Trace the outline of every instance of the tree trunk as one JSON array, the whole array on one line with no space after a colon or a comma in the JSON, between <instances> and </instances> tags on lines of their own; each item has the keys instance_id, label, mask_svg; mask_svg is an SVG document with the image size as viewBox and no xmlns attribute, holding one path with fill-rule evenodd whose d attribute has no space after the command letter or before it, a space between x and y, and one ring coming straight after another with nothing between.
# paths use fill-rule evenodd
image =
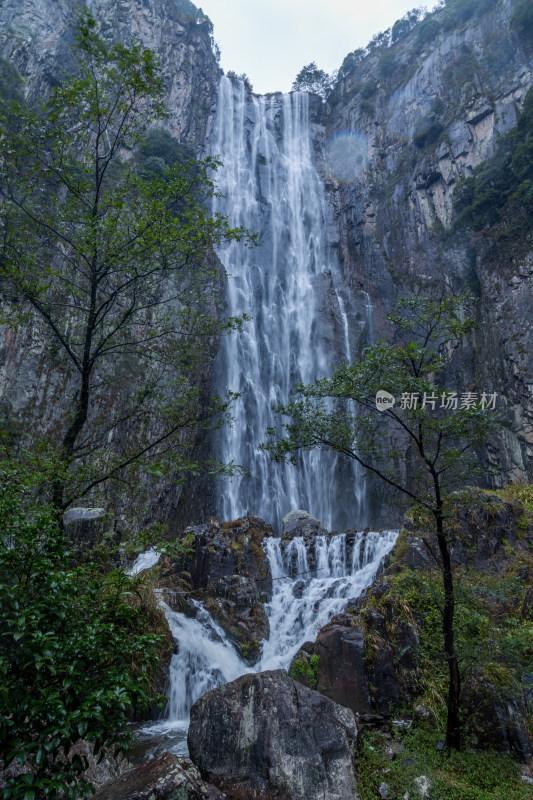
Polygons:
<instances>
[{"instance_id":1,"label":"tree trunk","mask_svg":"<svg viewBox=\"0 0 533 800\"><path fill-rule=\"evenodd\" d=\"M437 539L442 560L442 568L444 592L444 604L442 620L445 652L449 671L449 682L447 712L446 743L447 748L459 750L461 746L460 697L461 686L459 669L454 642L454 591L451 558L443 526L442 509L438 509L436 516Z\"/></svg>"},{"instance_id":2,"label":"tree trunk","mask_svg":"<svg viewBox=\"0 0 533 800\"><path fill-rule=\"evenodd\" d=\"M89 401L90 391L89 393L90 370L87 368L83 368L81 386L78 398L76 412L74 418L63 439L62 446L62 455L64 463L66 467L72 463L74 454L75 443L78 436L85 424L88 416ZM65 507L64 498L64 479L58 478L54 481L53 488L53 506L59 510L64 511Z\"/></svg>"}]
</instances>

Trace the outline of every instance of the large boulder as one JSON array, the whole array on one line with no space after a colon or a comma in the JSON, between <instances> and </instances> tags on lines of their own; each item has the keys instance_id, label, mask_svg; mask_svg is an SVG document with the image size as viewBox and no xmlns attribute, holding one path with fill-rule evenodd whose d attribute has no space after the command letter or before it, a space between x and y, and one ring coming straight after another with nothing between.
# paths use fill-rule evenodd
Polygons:
<instances>
[{"instance_id":1,"label":"large boulder","mask_svg":"<svg viewBox=\"0 0 533 800\"><path fill-rule=\"evenodd\" d=\"M327 529L323 525L320 521L314 518L305 510L296 510L290 512L282 518L282 536L289 538L300 536L308 537L318 535L324 535L328 533Z\"/></svg>"},{"instance_id":2,"label":"large boulder","mask_svg":"<svg viewBox=\"0 0 533 800\"><path fill-rule=\"evenodd\" d=\"M204 778L218 786L233 800L319 800L357 800L353 762L357 733L353 712L291 679L283 669L244 676L231 683L208 692L192 707L188 741L191 758L198 766Z\"/></svg>"},{"instance_id":3,"label":"large boulder","mask_svg":"<svg viewBox=\"0 0 533 800\"><path fill-rule=\"evenodd\" d=\"M418 631L414 625L397 617L393 600L382 600L382 614L373 608L361 608L359 614L345 613L336 616L320 630L314 643L306 643L293 659L290 668L290 675L296 680L325 694L336 702L349 707L355 714L366 715L370 712L390 716L403 700L411 700L416 694L416 681L419 651ZM378 594L385 584L376 584L375 590Z\"/></svg>"},{"instance_id":4,"label":"large boulder","mask_svg":"<svg viewBox=\"0 0 533 800\"><path fill-rule=\"evenodd\" d=\"M263 538L273 536L272 527L257 517L245 517L234 521L220 524L212 519L211 523L188 528L182 541L185 551L176 559L164 554L159 561L159 586L164 589L163 597L173 610L194 614L196 610L189 606L190 600L198 599L221 626L240 654L252 666L259 658L261 640L268 638L269 626L263 603L270 595L272 583L268 560L262 547Z\"/></svg>"},{"instance_id":5,"label":"large boulder","mask_svg":"<svg viewBox=\"0 0 533 800\"><path fill-rule=\"evenodd\" d=\"M66 534L75 547L81 550L91 549L99 542L109 528L112 532L113 525L108 514L104 508L88 508L76 507L66 511L64 515L64 526Z\"/></svg>"},{"instance_id":6,"label":"large boulder","mask_svg":"<svg viewBox=\"0 0 533 800\"><path fill-rule=\"evenodd\" d=\"M215 787L204 782L196 768L189 759L166 752L156 758L145 761L124 773L121 777L106 784L94 795L94 800L223 800L226 796Z\"/></svg>"},{"instance_id":7,"label":"large boulder","mask_svg":"<svg viewBox=\"0 0 533 800\"><path fill-rule=\"evenodd\" d=\"M291 662L290 673L292 677L310 688L317 688L336 702L351 709L356 713L366 713L370 711L370 699L368 683L365 671L367 661L366 656L365 633L355 616L351 614L339 614L321 629L314 644L306 643Z\"/></svg>"},{"instance_id":8,"label":"large boulder","mask_svg":"<svg viewBox=\"0 0 533 800\"><path fill-rule=\"evenodd\" d=\"M530 739L528 729L531 718L531 698L528 698L525 683L523 692L512 692L503 690L484 678L474 669L463 684L461 697L464 712L468 718L469 726L476 734L483 747L491 747L498 751L510 754L521 761L529 761L533 754L533 743Z\"/></svg>"}]
</instances>

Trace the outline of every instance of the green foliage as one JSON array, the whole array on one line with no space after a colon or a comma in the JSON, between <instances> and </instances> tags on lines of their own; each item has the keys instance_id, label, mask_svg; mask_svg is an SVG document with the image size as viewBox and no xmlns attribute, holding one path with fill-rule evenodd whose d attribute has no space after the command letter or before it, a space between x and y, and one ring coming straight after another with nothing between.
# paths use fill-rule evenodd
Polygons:
<instances>
[{"instance_id":1,"label":"green foliage","mask_svg":"<svg viewBox=\"0 0 533 800\"><path fill-rule=\"evenodd\" d=\"M253 92L253 86L250 79L245 73L239 74L232 70L229 70L226 74L227 77L233 80L237 80L243 82L248 93Z\"/></svg>"},{"instance_id":2,"label":"green foliage","mask_svg":"<svg viewBox=\"0 0 533 800\"><path fill-rule=\"evenodd\" d=\"M425 775L431 783L430 795L433 800L513 800L527 800L533 797L533 787L525 785L521 779L519 766L508 757L491 752L481 752L470 749L446 757L437 750L438 733L423 725L405 732L395 732L395 741L404 747L398 758L392 760L386 754L391 742L379 733L364 732L361 737L356 767L358 793L362 800L375 800L379 795L379 787L382 782L386 782L393 797L421 798L416 782L418 776Z\"/></svg>"},{"instance_id":3,"label":"green foliage","mask_svg":"<svg viewBox=\"0 0 533 800\"><path fill-rule=\"evenodd\" d=\"M378 86L377 82L374 80L368 80L362 85L361 90L361 95L363 99L369 99L377 92Z\"/></svg>"},{"instance_id":4,"label":"green foliage","mask_svg":"<svg viewBox=\"0 0 533 800\"><path fill-rule=\"evenodd\" d=\"M388 47L390 43L390 28L374 35L370 41L367 46L368 51L382 50Z\"/></svg>"},{"instance_id":5,"label":"green foliage","mask_svg":"<svg viewBox=\"0 0 533 800\"><path fill-rule=\"evenodd\" d=\"M184 162L187 151L159 126L165 115L159 63L153 53L137 44L108 46L99 35L94 19L85 11L80 18L77 43L78 75L63 82L37 113L18 105L0 115L2 142L0 189L0 275L4 289L23 301L5 309L4 322L15 325L29 318L37 326L55 364L71 376L71 403L60 434L60 448L69 472L69 493L56 486L56 503L65 506L112 480L137 482L141 469L145 480L174 480L200 468L192 453L197 429L221 422L232 398L204 407L197 380L211 343L220 335L239 326L242 320L221 321L213 310L219 278L212 249L234 239L252 240L244 229L231 229L224 217L209 213L210 200L216 193L213 176L219 164L215 159ZM136 384L133 374L143 376Z\"/></svg>"},{"instance_id":6,"label":"green foliage","mask_svg":"<svg viewBox=\"0 0 533 800\"><path fill-rule=\"evenodd\" d=\"M438 35L441 29L441 25L439 21L433 17L430 16L422 21L417 27L416 41L419 46L432 42Z\"/></svg>"},{"instance_id":7,"label":"green foliage","mask_svg":"<svg viewBox=\"0 0 533 800\"><path fill-rule=\"evenodd\" d=\"M438 140L444 129L443 125L438 119L436 113L431 113L420 118L416 123L413 138L413 143L420 149L433 144Z\"/></svg>"},{"instance_id":8,"label":"green foliage","mask_svg":"<svg viewBox=\"0 0 533 800\"><path fill-rule=\"evenodd\" d=\"M369 116L373 116L375 112L375 108L373 103L369 100L363 99L360 104L360 108L361 112Z\"/></svg>"},{"instance_id":9,"label":"green foliage","mask_svg":"<svg viewBox=\"0 0 533 800\"><path fill-rule=\"evenodd\" d=\"M339 80L345 77L349 74L365 59L365 51L360 48L348 54L344 59L338 72L338 76L337 77Z\"/></svg>"},{"instance_id":10,"label":"green foliage","mask_svg":"<svg viewBox=\"0 0 533 800\"><path fill-rule=\"evenodd\" d=\"M302 680L305 684L314 689L316 689L319 664L319 658L318 654L313 654L307 659L296 659L292 662L289 673L294 680Z\"/></svg>"},{"instance_id":11,"label":"green foliage","mask_svg":"<svg viewBox=\"0 0 533 800\"><path fill-rule=\"evenodd\" d=\"M398 64L396 56L393 52L389 51L383 53L378 62L378 69L379 73L382 77L387 78L391 77L396 71L398 67Z\"/></svg>"},{"instance_id":12,"label":"green foliage","mask_svg":"<svg viewBox=\"0 0 533 800\"><path fill-rule=\"evenodd\" d=\"M449 30L462 25L469 21L473 16L480 17L490 12L498 4L499 0L448 0L442 14L442 22L445 29Z\"/></svg>"},{"instance_id":13,"label":"green foliage","mask_svg":"<svg viewBox=\"0 0 533 800\"><path fill-rule=\"evenodd\" d=\"M458 183L454 196L454 206L458 214L457 225L461 227L470 227L477 231L494 225L507 216L518 216L522 225L525 218L530 219L533 211L533 90L530 89L525 99L523 111L516 127L500 139L495 155L475 168L473 176Z\"/></svg>"},{"instance_id":14,"label":"green foliage","mask_svg":"<svg viewBox=\"0 0 533 800\"><path fill-rule=\"evenodd\" d=\"M521 582L512 567L508 574L495 576L489 571L481 572L468 568L459 570L456 575L456 601L455 628L457 652L464 681L494 686L496 691L518 696L522 693L525 677L533 668L532 630L530 621L522 619L520 612L523 590ZM421 701L441 723L446 711L446 694L447 666L442 648L441 635L441 610L443 602L443 589L436 572L406 569L390 578L389 595L399 599L394 604L410 623L413 618L419 619L420 667L419 685L422 691ZM466 735L477 743L477 722L475 716L464 718Z\"/></svg>"},{"instance_id":15,"label":"green foliage","mask_svg":"<svg viewBox=\"0 0 533 800\"><path fill-rule=\"evenodd\" d=\"M28 773L7 779L4 800L56 797L73 798L86 795L91 787L79 776L86 767L86 758L71 754L71 746L81 738L92 745L97 756L109 751L127 753L132 738L126 727L132 713L157 699L152 690L152 680L165 638L153 632L157 612L146 603L140 579L129 579L120 569L105 573L93 562L77 564L52 509L35 502L35 476L3 463L0 470L0 755L6 766L12 763L32 768Z\"/></svg>"},{"instance_id":16,"label":"green foliage","mask_svg":"<svg viewBox=\"0 0 533 800\"><path fill-rule=\"evenodd\" d=\"M472 83L475 79L479 66L476 58L469 46L463 43L459 51L459 55L446 67L442 74L443 84L449 89L456 91L460 91L463 86L468 83Z\"/></svg>"},{"instance_id":17,"label":"green foliage","mask_svg":"<svg viewBox=\"0 0 533 800\"><path fill-rule=\"evenodd\" d=\"M533 36L533 4L528 0L520 0L516 4L514 8L511 20L511 27L517 33L524 43L532 44Z\"/></svg>"},{"instance_id":18,"label":"green foliage","mask_svg":"<svg viewBox=\"0 0 533 800\"><path fill-rule=\"evenodd\" d=\"M509 484L502 489L496 491L495 493L507 501L518 501L523 507L528 514L533 514L533 485L529 484L515 483L517 484Z\"/></svg>"},{"instance_id":19,"label":"green foliage","mask_svg":"<svg viewBox=\"0 0 533 800\"><path fill-rule=\"evenodd\" d=\"M412 9L403 17L395 22L391 31L391 41L393 45L406 36L416 25L420 19L421 15L421 9Z\"/></svg>"},{"instance_id":20,"label":"green foliage","mask_svg":"<svg viewBox=\"0 0 533 800\"><path fill-rule=\"evenodd\" d=\"M190 147L182 144L167 131L161 128L156 128L149 131L137 152L137 158L141 172L150 174L155 173L159 176L163 176L166 170L176 165L183 166L194 159L194 153Z\"/></svg>"},{"instance_id":21,"label":"green foliage","mask_svg":"<svg viewBox=\"0 0 533 800\"><path fill-rule=\"evenodd\" d=\"M292 91L302 91L317 94L325 99L331 88L331 77L323 70L318 68L316 62L313 62L303 67L297 75L292 85Z\"/></svg>"},{"instance_id":22,"label":"green foliage","mask_svg":"<svg viewBox=\"0 0 533 800\"><path fill-rule=\"evenodd\" d=\"M24 98L23 91L23 80L15 67L11 62L4 58L0 58L0 109L4 103L10 103L14 101L22 102Z\"/></svg>"}]
</instances>

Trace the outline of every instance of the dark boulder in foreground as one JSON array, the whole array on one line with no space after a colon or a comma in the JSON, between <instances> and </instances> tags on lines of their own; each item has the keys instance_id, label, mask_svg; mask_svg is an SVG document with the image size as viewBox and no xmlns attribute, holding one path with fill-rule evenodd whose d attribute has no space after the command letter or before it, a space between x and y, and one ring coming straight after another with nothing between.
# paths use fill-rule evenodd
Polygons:
<instances>
[{"instance_id":1,"label":"dark boulder in foreground","mask_svg":"<svg viewBox=\"0 0 533 800\"><path fill-rule=\"evenodd\" d=\"M226 796L214 786L204 783L190 759L166 752L156 758L146 761L124 773L121 777L104 785L94 797L94 800L223 800Z\"/></svg>"},{"instance_id":2,"label":"dark boulder in foreground","mask_svg":"<svg viewBox=\"0 0 533 800\"><path fill-rule=\"evenodd\" d=\"M353 766L353 753L357 732L353 712L291 679L283 669L244 676L203 696L192 708L188 742L190 754L205 779L215 784L234 800L325 800L355 800L357 796Z\"/></svg>"}]
</instances>

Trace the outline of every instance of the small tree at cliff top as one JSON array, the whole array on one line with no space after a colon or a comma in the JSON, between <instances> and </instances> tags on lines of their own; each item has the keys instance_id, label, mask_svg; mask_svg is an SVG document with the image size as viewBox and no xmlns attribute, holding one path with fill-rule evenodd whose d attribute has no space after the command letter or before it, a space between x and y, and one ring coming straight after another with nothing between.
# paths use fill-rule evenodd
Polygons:
<instances>
[{"instance_id":1,"label":"small tree at cliff top","mask_svg":"<svg viewBox=\"0 0 533 800\"><path fill-rule=\"evenodd\" d=\"M454 586L450 549L450 532L447 528L447 506L451 492L471 479L478 465L475 448L482 445L495 424L495 416L490 407L495 399L469 391L460 395L446 390L442 381L464 338L474 327L473 320L463 317L466 297L433 299L410 297L398 303L395 313L388 316L401 338L400 343L391 344L381 341L366 350L360 363L335 368L333 377L298 386L290 403L275 409L288 418L281 436L269 428L270 441L264 447L279 461L290 459L295 463L298 452L316 448L331 449L360 463L365 469L429 514L433 520L438 552L424 539L442 572L444 595L442 622L445 655L449 672L446 739L448 748L460 749L461 743L460 708L461 680L454 638ZM391 405L389 400L377 407L376 396L380 390L400 400Z\"/></svg>"},{"instance_id":2,"label":"small tree at cliff top","mask_svg":"<svg viewBox=\"0 0 533 800\"><path fill-rule=\"evenodd\" d=\"M196 468L190 452L195 431L226 411L228 402L214 402L209 410L202 407L199 385L205 356L221 333L238 325L240 321L218 322L215 305L218 278L212 248L229 239L249 239L244 229L231 229L224 217L208 212L209 200L216 192L211 176L218 163L212 159L167 167L158 161L160 169L141 169L136 155L149 129L165 116L162 82L156 57L137 43L109 45L98 35L95 20L85 11L80 18L77 40L77 75L64 80L36 113L21 103L0 106L0 277L3 292L12 302L3 305L4 321L17 325L21 319L39 327L41 342L47 345L50 362L63 371L71 397L57 413L61 464L55 488L55 503L61 509L110 480L130 481L139 468L160 477Z\"/></svg>"},{"instance_id":3,"label":"small tree at cliff top","mask_svg":"<svg viewBox=\"0 0 533 800\"><path fill-rule=\"evenodd\" d=\"M303 67L297 75L292 85L292 90L312 93L317 94L325 99L331 87L331 77L323 70L318 68L316 62L313 62Z\"/></svg>"}]
</instances>

